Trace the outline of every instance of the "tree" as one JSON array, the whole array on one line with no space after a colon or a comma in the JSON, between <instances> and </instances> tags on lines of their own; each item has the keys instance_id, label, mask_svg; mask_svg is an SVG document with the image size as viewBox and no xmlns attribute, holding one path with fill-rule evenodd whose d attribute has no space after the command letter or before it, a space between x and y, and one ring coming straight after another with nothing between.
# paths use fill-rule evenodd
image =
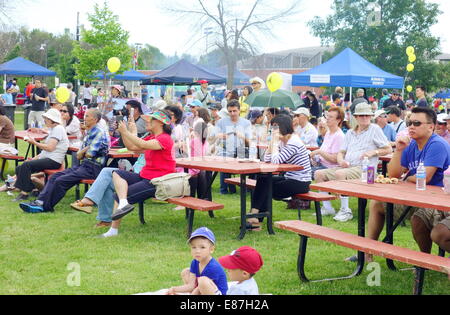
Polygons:
<instances>
[{"instance_id":1,"label":"tree","mask_svg":"<svg viewBox=\"0 0 450 315\"><path fill-rule=\"evenodd\" d=\"M289 17L295 16L298 12L300 0L291 0L288 5L281 7L278 1L275 5L273 1L259 0L254 0L245 4L241 1L207 0L197 0L197 6L183 7L182 3L169 4L171 8L181 8L179 9L168 9L170 12L181 13L185 16L176 15L178 20L193 21L193 33L197 36L193 40L198 42L204 38L206 28L210 27L206 35L211 42L213 47L218 48L222 52L228 68L228 88L232 88L235 68L237 64L239 53L243 50L256 54L258 43L257 37L261 35L269 36L273 35L272 30L275 25L281 22L287 22Z\"/></svg>"},{"instance_id":2,"label":"tree","mask_svg":"<svg viewBox=\"0 0 450 315\"><path fill-rule=\"evenodd\" d=\"M412 85L422 84L432 89L440 85L436 77L429 74L435 67L432 60L439 52L440 39L432 36L430 28L437 23L440 12L437 4L422 0L335 0L332 6L334 12L325 18L316 17L308 23L314 36L320 37L322 44L335 44L335 55L347 47L350 47L369 61L386 71L402 76L406 76L406 66L408 62L406 51L407 46L415 46L417 60L415 64L415 69L407 83Z\"/></svg>"},{"instance_id":3,"label":"tree","mask_svg":"<svg viewBox=\"0 0 450 315\"><path fill-rule=\"evenodd\" d=\"M139 52L139 62L138 69L142 70L146 70L157 69L162 68L166 61L166 57L161 52L158 48L155 47L148 44L146 44Z\"/></svg>"},{"instance_id":4,"label":"tree","mask_svg":"<svg viewBox=\"0 0 450 315\"><path fill-rule=\"evenodd\" d=\"M91 81L93 75L99 71L105 71L104 81L106 87L107 62L112 57L118 57L121 61L122 66L118 73L122 73L130 68L133 52L128 45L129 33L121 28L118 17L109 8L105 1L102 8L96 3L93 14L88 14L88 19L93 29L87 30L82 30L81 38L81 43L75 43L74 56L80 61L74 65L78 79L86 81Z\"/></svg>"}]
</instances>

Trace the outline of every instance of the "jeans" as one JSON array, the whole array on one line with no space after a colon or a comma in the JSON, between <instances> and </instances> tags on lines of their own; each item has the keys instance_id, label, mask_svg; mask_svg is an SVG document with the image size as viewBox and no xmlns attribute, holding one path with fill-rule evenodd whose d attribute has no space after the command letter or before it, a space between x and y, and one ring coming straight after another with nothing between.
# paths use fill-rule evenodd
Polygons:
<instances>
[{"instance_id":1,"label":"jeans","mask_svg":"<svg viewBox=\"0 0 450 315\"><path fill-rule=\"evenodd\" d=\"M226 194L230 193L231 194L235 194L236 192L236 188L234 185L230 185L225 183L225 179L231 178L231 174L224 173L220 173L220 193L222 194Z\"/></svg>"},{"instance_id":2,"label":"jeans","mask_svg":"<svg viewBox=\"0 0 450 315\"><path fill-rule=\"evenodd\" d=\"M98 207L98 213L97 220L104 222L112 222L112 216L114 205L114 197L115 189L112 177L113 172L119 170L116 168L103 168L93 184L85 196L87 198L94 202Z\"/></svg>"}]
</instances>

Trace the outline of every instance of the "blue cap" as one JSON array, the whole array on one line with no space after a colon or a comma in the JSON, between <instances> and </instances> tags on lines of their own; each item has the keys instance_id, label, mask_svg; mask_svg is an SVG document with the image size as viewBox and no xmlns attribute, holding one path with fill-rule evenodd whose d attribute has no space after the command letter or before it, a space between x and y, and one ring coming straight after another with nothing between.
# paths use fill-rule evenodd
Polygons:
<instances>
[{"instance_id":1,"label":"blue cap","mask_svg":"<svg viewBox=\"0 0 450 315\"><path fill-rule=\"evenodd\" d=\"M201 227L193 232L190 237L188 241L189 244L191 240L197 237L203 237L207 239L213 243L215 245L216 240L215 239L214 233L209 229L205 227Z\"/></svg>"},{"instance_id":2,"label":"blue cap","mask_svg":"<svg viewBox=\"0 0 450 315\"><path fill-rule=\"evenodd\" d=\"M196 100L193 100L191 104L188 104L192 107L203 107L203 102L202 104L199 100L195 99Z\"/></svg>"}]
</instances>

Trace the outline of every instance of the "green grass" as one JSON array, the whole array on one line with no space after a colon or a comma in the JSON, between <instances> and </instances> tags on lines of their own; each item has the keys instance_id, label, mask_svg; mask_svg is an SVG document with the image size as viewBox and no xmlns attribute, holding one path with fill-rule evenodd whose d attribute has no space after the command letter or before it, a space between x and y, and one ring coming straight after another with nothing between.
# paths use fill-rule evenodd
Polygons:
<instances>
[{"instance_id":1,"label":"green grass","mask_svg":"<svg viewBox=\"0 0 450 315\"><path fill-rule=\"evenodd\" d=\"M180 284L180 271L190 266L190 251L186 243L186 222L183 211L173 211L174 206L146 202L146 226L140 225L136 211L124 219L119 237L105 240L94 238L106 230L97 230L92 227L96 224L95 215L87 215L71 210L69 204L75 199L73 189L57 207L55 214L25 215L6 193L0 194L0 210L2 216L0 226L0 294L131 294L157 290ZM411 271L393 272L388 270L383 259L375 258L381 264L381 286L369 287L365 281L372 271L365 270L362 276L349 280L319 283L301 283L298 278L296 268L299 237L292 233L276 230L276 235L270 236L265 231L248 233L243 242L236 239L239 227L239 196L220 196L216 183L213 192L215 201L225 204L225 210L216 212L216 218L211 220L207 214L197 212L194 227L207 226L214 231L217 239L216 257L228 254L233 250L244 245L252 246L261 252L265 264L256 277L261 293L298 295L321 294L339 294L343 295L364 294L412 294L413 276ZM309 246L306 271L311 279L349 275L356 265L342 261L346 257L353 255L354 251L311 239ZM450 283L444 274L427 271L424 294L449 294ZM408 226L399 228L395 235L395 244L418 250ZM286 210L283 202L274 202L274 221L297 219L295 210ZM357 234L357 219L347 223L337 223L327 216L323 225ZM70 263L79 263L81 274L80 287L71 287L66 283L71 271L66 269ZM316 221L312 211L303 211L304 219L310 222ZM22 129L23 115L16 114L16 127ZM351 199L351 205L356 215L356 199ZM21 152L26 147L21 143Z\"/></svg>"}]
</instances>

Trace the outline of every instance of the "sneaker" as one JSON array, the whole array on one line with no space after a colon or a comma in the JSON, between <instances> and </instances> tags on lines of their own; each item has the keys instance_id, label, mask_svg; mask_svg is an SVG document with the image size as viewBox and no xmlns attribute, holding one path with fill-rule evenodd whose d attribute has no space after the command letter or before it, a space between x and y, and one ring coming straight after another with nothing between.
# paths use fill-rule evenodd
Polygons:
<instances>
[{"instance_id":1,"label":"sneaker","mask_svg":"<svg viewBox=\"0 0 450 315\"><path fill-rule=\"evenodd\" d=\"M21 202L20 207L24 212L29 213L41 213L45 212L42 205L38 204L35 200L34 202L28 203L22 203Z\"/></svg>"},{"instance_id":2,"label":"sneaker","mask_svg":"<svg viewBox=\"0 0 450 315\"><path fill-rule=\"evenodd\" d=\"M27 195L20 193L22 194L19 194L14 200L13 198L13 202L17 202L24 201L28 200L30 196L28 195Z\"/></svg>"},{"instance_id":3,"label":"sneaker","mask_svg":"<svg viewBox=\"0 0 450 315\"><path fill-rule=\"evenodd\" d=\"M133 211L134 210L134 206L129 204L124 207L120 209L116 209L118 210L113 214L112 219L114 221L118 220L122 218Z\"/></svg>"},{"instance_id":4,"label":"sneaker","mask_svg":"<svg viewBox=\"0 0 450 315\"><path fill-rule=\"evenodd\" d=\"M336 212L334 208L328 209L324 207L321 207L321 215L324 216L335 216L336 214ZM316 216L316 213L312 214L315 216Z\"/></svg>"},{"instance_id":5,"label":"sneaker","mask_svg":"<svg viewBox=\"0 0 450 315\"><path fill-rule=\"evenodd\" d=\"M346 209L341 208L337 215L334 218L334 220L341 222L345 222L349 221L353 219L353 215L351 209L348 208Z\"/></svg>"}]
</instances>

